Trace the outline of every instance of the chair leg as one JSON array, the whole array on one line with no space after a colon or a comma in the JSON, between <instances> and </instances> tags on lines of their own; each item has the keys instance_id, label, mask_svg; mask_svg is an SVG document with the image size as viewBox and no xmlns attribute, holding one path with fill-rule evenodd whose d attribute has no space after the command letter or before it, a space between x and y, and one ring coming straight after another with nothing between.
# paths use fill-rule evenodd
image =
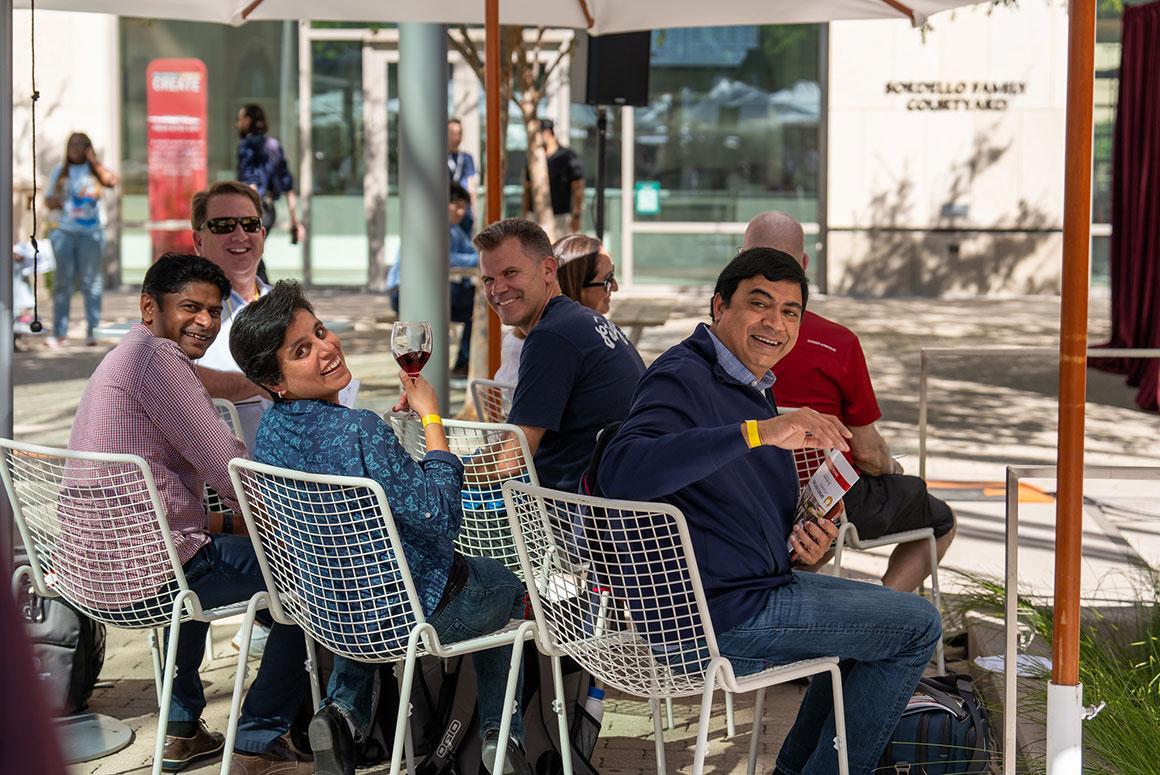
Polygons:
<instances>
[{"instance_id":1,"label":"chair leg","mask_svg":"<svg viewBox=\"0 0 1160 775\"><path fill-rule=\"evenodd\" d=\"M654 739L656 758L656 766L658 775L665 775L667 768L667 764L663 734L664 730L661 720L660 709L660 701L656 699L650 699L649 703L653 718L654 724ZM671 698L666 698L666 702L671 703Z\"/></svg>"},{"instance_id":2,"label":"chair leg","mask_svg":"<svg viewBox=\"0 0 1160 775\"><path fill-rule=\"evenodd\" d=\"M835 745L837 751L839 775L849 775L847 741L845 720L843 686L840 668L836 665L832 665L829 669L832 682L832 691L836 738Z\"/></svg>"},{"instance_id":3,"label":"chair leg","mask_svg":"<svg viewBox=\"0 0 1160 775\"><path fill-rule=\"evenodd\" d=\"M511 722L516 702L516 691L520 667L522 661L524 638L525 633L533 627L532 622L527 622L518 627L516 640L513 644L508 676L505 691L504 701L501 713L501 721L498 735L499 743L491 771L502 773L506 757L506 744L511 732Z\"/></svg>"},{"instance_id":4,"label":"chair leg","mask_svg":"<svg viewBox=\"0 0 1160 775\"><path fill-rule=\"evenodd\" d=\"M207 628L206 637L205 648L201 665L203 669L210 666L214 658L213 643L213 626L211 622Z\"/></svg>"},{"instance_id":5,"label":"chair leg","mask_svg":"<svg viewBox=\"0 0 1160 775\"><path fill-rule=\"evenodd\" d=\"M164 639L164 628L151 628L147 637L150 648L153 665L155 682L155 689L159 706L161 705L162 689L164 677L164 664L161 652L163 647Z\"/></svg>"},{"instance_id":6,"label":"chair leg","mask_svg":"<svg viewBox=\"0 0 1160 775\"><path fill-rule=\"evenodd\" d=\"M726 716L726 740L735 736L736 732L734 716L734 702L733 693L729 691L724 692Z\"/></svg>"},{"instance_id":7,"label":"chair leg","mask_svg":"<svg viewBox=\"0 0 1160 775\"><path fill-rule=\"evenodd\" d=\"M839 578L843 577L842 570L842 560L845 543L846 533L845 525L844 524L839 528L839 532L834 545L834 555L833 560L834 576Z\"/></svg>"},{"instance_id":8,"label":"chair leg","mask_svg":"<svg viewBox=\"0 0 1160 775\"><path fill-rule=\"evenodd\" d=\"M252 633L258 608L265 603L268 594L261 592L252 596L246 610L241 629L242 634L227 726L220 775L229 775L241 707L244 686L248 671L248 659L250 647L250 637Z\"/></svg>"},{"instance_id":9,"label":"chair leg","mask_svg":"<svg viewBox=\"0 0 1160 775\"><path fill-rule=\"evenodd\" d=\"M158 717L158 725L155 743L152 771L153 775L160 775L164 756L164 746L176 669L176 660L181 620L185 605L185 601L191 593L185 591L178 594L174 601L170 627L170 635L167 645Z\"/></svg>"},{"instance_id":10,"label":"chair leg","mask_svg":"<svg viewBox=\"0 0 1160 775\"><path fill-rule=\"evenodd\" d=\"M665 697L665 708L667 724L667 728L671 731L675 729L673 702L671 697Z\"/></svg>"},{"instance_id":11,"label":"chair leg","mask_svg":"<svg viewBox=\"0 0 1160 775\"><path fill-rule=\"evenodd\" d=\"M565 696L563 680L562 662L558 656L552 656L552 662L553 680L555 696L553 704L557 717L561 750L565 752L563 758L563 775L573 775L571 747L566 711L561 698Z\"/></svg>"},{"instance_id":12,"label":"chair leg","mask_svg":"<svg viewBox=\"0 0 1160 775\"><path fill-rule=\"evenodd\" d=\"M932 602L941 616L941 602L938 578L938 564L937 541L932 532L928 539L930 549ZM945 675L945 665L944 642L941 636L936 646L937 662L939 675Z\"/></svg>"},{"instance_id":13,"label":"chair leg","mask_svg":"<svg viewBox=\"0 0 1160 775\"><path fill-rule=\"evenodd\" d=\"M753 728L751 736L747 775L755 775L760 747L760 743L763 726L763 718L765 691L765 686L756 690Z\"/></svg>"},{"instance_id":14,"label":"chair leg","mask_svg":"<svg viewBox=\"0 0 1160 775\"><path fill-rule=\"evenodd\" d=\"M417 627L411 634L408 644L408 649L403 664L403 672L400 684L400 704L394 737L391 764L391 775L399 775L402 760L404 743L410 733L410 725L409 721L411 713L410 699L417 660L417 654L420 635L420 631Z\"/></svg>"},{"instance_id":15,"label":"chair leg","mask_svg":"<svg viewBox=\"0 0 1160 775\"><path fill-rule=\"evenodd\" d=\"M709 725L711 716L717 669L713 667L706 677L706 684L702 694L701 709L697 733L692 775L703 775L704 763L707 754Z\"/></svg>"},{"instance_id":16,"label":"chair leg","mask_svg":"<svg viewBox=\"0 0 1160 775\"><path fill-rule=\"evenodd\" d=\"M312 637L304 632L304 638L306 654L306 661L305 668L309 675L312 704L313 710L318 711L322 707L322 694L318 669L316 645Z\"/></svg>"}]
</instances>

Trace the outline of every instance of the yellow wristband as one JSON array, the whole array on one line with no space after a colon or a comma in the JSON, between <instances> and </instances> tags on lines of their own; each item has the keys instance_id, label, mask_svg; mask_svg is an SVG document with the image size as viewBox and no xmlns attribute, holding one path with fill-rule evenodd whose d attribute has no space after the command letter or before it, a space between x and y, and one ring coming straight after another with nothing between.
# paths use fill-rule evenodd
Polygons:
<instances>
[{"instance_id":1,"label":"yellow wristband","mask_svg":"<svg viewBox=\"0 0 1160 775\"><path fill-rule=\"evenodd\" d=\"M758 447L762 445L762 443L758 429L758 424L756 420L748 420L744 423L746 430L747 438L747 442L750 449Z\"/></svg>"},{"instance_id":2,"label":"yellow wristband","mask_svg":"<svg viewBox=\"0 0 1160 775\"><path fill-rule=\"evenodd\" d=\"M442 418L437 414L432 413L422 417L422 425L424 429L428 427L428 425L433 424L442 425Z\"/></svg>"}]
</instances>

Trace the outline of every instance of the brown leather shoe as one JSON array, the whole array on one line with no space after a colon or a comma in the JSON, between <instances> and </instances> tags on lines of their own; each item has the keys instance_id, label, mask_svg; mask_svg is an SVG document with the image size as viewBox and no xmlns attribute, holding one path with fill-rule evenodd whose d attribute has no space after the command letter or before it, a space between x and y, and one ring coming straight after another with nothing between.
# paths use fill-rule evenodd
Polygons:
<instances>
[{"instance_id":1,"label":"brown leather shoe","mask_svg":"<svg viewBox=\"0 0 1160 775\"><path fill-rule=\"evenodd\" d=\"M199 720L199 728L192 737L179 737L166 735L163 755L162 770L166 772L178 772L194 762L204 758L215 756L221 752L224 746L224 736L220 733L209 731L203 720Z\"/></svg>"},{"instance_id":2,"label":"brown leather shoe","mask_svg":"<svg viewBox=\"0 0 1160 775\"><path fill-rule=\"evenodd\" d=\"M234 751L231 762L230 775L313 775L314 767L312 762L301 760L286 744L282 738L278 738L270 749L260 755Z\"/></svg>"}]
</instances>

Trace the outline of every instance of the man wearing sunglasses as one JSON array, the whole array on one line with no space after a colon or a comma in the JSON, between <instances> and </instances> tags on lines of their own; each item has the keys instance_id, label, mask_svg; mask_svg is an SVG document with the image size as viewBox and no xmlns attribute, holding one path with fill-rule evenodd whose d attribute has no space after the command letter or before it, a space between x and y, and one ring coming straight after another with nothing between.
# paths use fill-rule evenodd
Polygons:
<instances>
[{"instance_id":1,"label":"man wearing sunglasses","mask_svg":"<svg viewBox=\"0 0 1160 775\"><path fill-rule=\"evenodd\" d=\"M221 319L221 333L197 364L198 373L211 397L231 400L237 407L247 447L252 447L260 416L268 404L263 390L243 376L229 350L229 333L233 319L247 304L266 294L270 287L257 276L258 265L263 255L266 231L262 224L260 200L256 189L236 181L221 181L194 195L191 208L191 224L196 252L219 266L230 281L230 295L224 301Z\"/></svg>"}]
</instances>

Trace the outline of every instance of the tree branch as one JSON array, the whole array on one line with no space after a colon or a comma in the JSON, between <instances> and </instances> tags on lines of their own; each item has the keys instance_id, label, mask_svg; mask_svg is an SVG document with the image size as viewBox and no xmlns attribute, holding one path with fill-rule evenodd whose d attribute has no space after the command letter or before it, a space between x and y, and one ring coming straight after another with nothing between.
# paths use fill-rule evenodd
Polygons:
<instances>
[{"instance_id":1,"label":"tree branch","mask_svg":"<svg viewBox=\"0 0 1160 775\"><path fill-rule=\"evenodd\" d=\"M462 38L457 39L452 30L448 29L448 40L453 49L463 57L476 74L481 84L485 83L485 75L484 64L478 49L472 41L466 26L462 25L456 28Z\"/></svg>"}]
</instances>

